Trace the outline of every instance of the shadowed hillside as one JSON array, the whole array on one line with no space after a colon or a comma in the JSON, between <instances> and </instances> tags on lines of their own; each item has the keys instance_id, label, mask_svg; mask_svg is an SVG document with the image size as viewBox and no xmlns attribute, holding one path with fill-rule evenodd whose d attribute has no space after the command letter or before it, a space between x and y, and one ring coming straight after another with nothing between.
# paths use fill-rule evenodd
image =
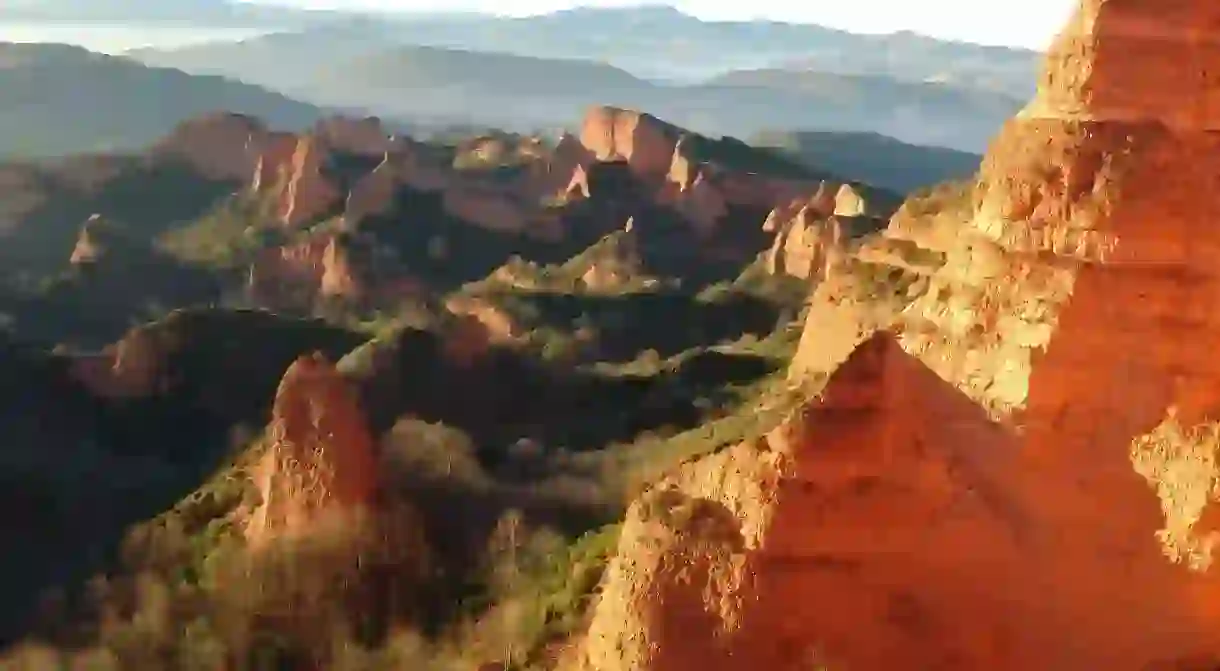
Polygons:
<instances>
[{"instance_id":1,"label":"shadowed hillside","mask_svg":"<svg viewBox=\"0 0 1220 671\"><path fill-rule=\"evenodd\" d=\"M772 131L760 133L750 139L751 144L779 149L792 158L813 167L832 166L844 177L905 193L951 180L966 178L978 170L982 155L936 147L909 145L884 135L865 133L835 133L812 131Z\"/></svg>"},{"instance_id":2,"label":"shadowed hillside","mask_svg":"<svg viewBox=\"0 0 1220 671\"><path fill-rule=\"evenodd\" d=\"M145 67L127 59L98 54L65 45L0 43L0 87L5 93L0 102L0 157L48 157L92 151L134 150L142 148L170 131L185 119L220 110L242 112L261 117L278 127L297 128L309 125L322 115L317 108L262 88L219 77L189 75L174 69Z\"/></svg>"}]
</instances>

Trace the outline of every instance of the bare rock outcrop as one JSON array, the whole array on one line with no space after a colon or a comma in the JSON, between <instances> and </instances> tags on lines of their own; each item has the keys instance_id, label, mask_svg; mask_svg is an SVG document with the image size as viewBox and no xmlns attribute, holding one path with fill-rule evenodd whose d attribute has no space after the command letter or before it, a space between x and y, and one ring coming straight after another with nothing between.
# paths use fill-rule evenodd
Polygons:
<instances>
[{"instance_id":1,"label":"bare rock outcrop","mask_svg":"<svg viewBox=\"0 0 1220 671\"><path fill-rule=\"evenodd\" d=\"M152 147L152 157L177 159L190 165L206 178L240 183L249 179L267 145L275 135L260 121L250 116L231 113L215 113L180 123L171 134Z\"/></svg>"},{"instance_id":2,"label":"bare rock outcrop","mask_svg":"<svg viewBox=\"0 0 1220 671\"><path fill-rule=\"evenodd\" d=\"M580 134L581 144L599 161L624 160L636 175L649 181L661 180L670 174L680 134L679 129L649 114L614 107L596 106L588 110L582 123Z\"/></svg>"},{"instance_id":3,"label":"bare rock outcrop","mask_svg":"<svg viewBox=\"0 0 1220 671\"><path fill-rule=\"evenodd\" d=\"M844 185L813 179L793 179L761 174L722 165L704 158L699 145L733 141L717 141L698 137L648 114L614 107L591 107L583 120L580 141L586 156L575 158L570 179L562 192L567 200L590 196L588 172L592 163L623 162L655 203L672 209L682 215L703 239L710 238L722 232L721 227L734 208L767 211L786 207L793 213L800 208L795 201L809 201L811 194L822 193L831 200ZM863 197L853 204L845 191L841 196L843 214L862 214ZM828 206L824 215L830 215L835 207Z\"/></svg>"},{"instance_id":4,"label":"bare rock outcrop","mask_svg":"<svg viewBox=\"0 0 1220 671\"><path fill-rule=\"evenodd\" d=\"M256 470L255 483L260 492L261 502L250 514L245 533L249 541L255 544L271 539L298 536L309 532L311 524L332 510L352 511L373 506L377 491L375 445L353 387L320 353L300 358L289 367L276 393L268 433L269 445Z\"/></svg>"},{"instance_id":5,"label":"bare rock outcrop","mask_svg":"<svg viewBox=\"0 0 1220 671\"><path fill-rule=\"evenodd\" d=\"M233 595L235 608L230 614L240 626L253 626L255 619L272 618L280 635L311 651L308 668L333 668L335 651L318 636L352 626L354 621L383 632L396 622L408 622L418 615L422 580L426 579L429 557L421 520L412 505L385 492L378 481L375 443L355 386L321 354L299 357L287 370L277 391L261 455L246 471L259 496L234 512L231 520L243 533L248 551L219 569L218 580L257 575L260 587Z\"/></svg>"},{"instance_id":6,"label":"bare rock outcrop","mask_svg":"<svg viewBox=\"0 0 1220 671\"><path fill-rule=\"evenodd\" d=\"M840 258L850 252L856 241L885 227L886 219L872 214L876 211L856 187L845 183L835 190L832 184L824 182L810 195L794 200L772 210L763 226L764 231L774 234L773 243L765 258L769 274L789 275L802 279L825 279L829 268L837 264Z\"/></svg>"},{"instance_id":7,"label":"bare rock outcrop","mask_svg":"<svg viewBox=\"0 0 1220 671\"><path fill-rule=\"evenodd\" d=\"M349 195L338 175L331 174L335 158L340 155L353 156L374 161L374 165L402 146L402 142L387 134L377 118L354 119L331 117L318 122L312 130L303 134L280 133L267 134L260 143L249 186L250 190L272 201L276 218L287 227L298 227L337 212Z\"/></svg>"},{"instance_id":8,"label":"bare rock outcrop","mask_svg":"<svg viewBox=\"0 0 1220 671\"><path fill-rule=\"evenodd\" d=\"M335 298L352 301L369 299L374 269L368 254L350 233L320 233L300 242L266 250L253 261L249 269L246 290L250 299L261 305L306 307L321 298Z\"/></svg>"},{"instance_id":9,"label":"bare rock outcrop","mask_svg":"<svg viewBox=\"0 0 1220 671\"><path fill-rule=\"evenodd\" d=\"M366 157L379 158L401 146L403 141L387 132L377 117L367 117L359 119L337 116L333 116L318 121L313 128L312 134L325 140L330 148L346 153Z\"/></svg>"},{"instance_id":10,"label":"bare rock outcrop","mask_svg":"<svg viewBox=\"0 0 1220 671\"><path fill-rule=\"evenodd\" d=\"M633 504L577 668L618 671L739 669L744 663L770 669L847 668L865 671L901 668L987 669L1070 668L1144 669L1220 660L1215 603L1220 584L1166 559L1152 532L1158 524L1156 490L1135 472L1155 474L1167 464L1152 438L1112 455L1125 462L1127 497L1079 507L1087 493L1071 496L1084 472L1079 467L1051 469L1037 450L898 346L892 335L878 334L865 341L834 374L822 393L765 438L686 465ZM1120 476L1109 468L1099 478Z\"/></svg>"},{"instance_id":11,"label":"bare rock outcrop","mask_svg":"<svg viewBox=\"0 0 1220 671\"><path fill-rule=\"evenodd\" d=\"M330 244L330 236L320 235L294 244L272 248L261 252L251 264L248 273L246 290L249 298L256 303L270 305L308 305L317 296L325 269L326 251Z\"/></svg>"},{"instance_id":12,"label":"bare rock outcrop","mask_svg":"<svg viewBox=\"0 0 1220 671\"><path fill-rule=\"evenodd\" d=\"M924 669L1204 669L1220 665L1220 577L1212 556L1220 535L1216 496L1220 373L1208 343L1220 282L1209 256L1220 195L1213 183L1220 139L1214 130L1210 73L1220 56L1203 28L1220 22L1220 6L1204 1L1085 0L1052 48L1038 97L998 135L983 164L968 217L931 274L848 259L818 288L792 374L832 373L824 392L762 441L690 463L633 506L580 661L597 671L765 668ZM877 271L872 290L907 289L871 303L853 292ZM892 239L917 242L926 232L907 218ZM893 323L901 341L867 332Z\"/></svg>"},{"instance_id":13,"label":"bare rock outcrop","mask_svg":"<svg viewBox=\"0 0 1220 671\"><path fill-rule=\"evenodd\" d=\"M280 179L274 198L276 203L276 215L285 226L295 227L308 223L333 210L344 196L323 172L329 148L322 138L315 136L303 136L298 138L287 162L281 166L279 175Z\"/></svg>"},{"instance_id":14,"label":"bare rock outcrop","mask_svg":"<svg viewBox=\"0 0 1220 671\"><path fill-rule=\"evenodd\" d=\"M1060 321L1060 310L1070 302L1072 315L1129 305L1129 309L1189 311L1181 302L1203 300L1210 281L1168 278L1172 274L1203 272L1192 250L1206 249L1210 217L1218 208L1207 167L1217 142L1203 113L1188 115L1174 110L1206 108L1210 89L1205 73L1187 86L1172 63L1198 63L1196 74L1205 71L1209 47L1178 26L1177 12L1194 13L1205 24L1214 10L1197 3L1179 3L1167 14L1135 0L1088 0L1049 50L1046 69L1037 97L1000 132L984 160L970 206L956 230L935 213L923 227L919 217L896 217L888 236L912 241L945 257L924 295L913 300L902 316L905 347L1001 417L1026 406L1035 353L1047 347ZM1159 338L1198 340L1189 327L1155 338L1145 315L1082 316L1115 358L1125 360ZM1149 372L1151 384L1166 387L1172 374ZM1059 326L1058 342L1077 342ZM1178 346L1176 357L1186 356L1190 348ZM1079 379L1098 379L1078 369Z\"/></svg>"},{"instance_id":15,"label":"bare rock outcrop","mask_svg":"<svg viewBox=\"0 0 1220 671\"><path fill-rule=\"evenodd\" d=\"M319 294L323 297L334 297L355 300L365 297L368 291L366 276L371 271L369 262L361 263L362 251L354 241L353 236L346 234L338 234L331 236L323 252L322 267L322 274L319 280Z\"/></svg>"}]
</instances>

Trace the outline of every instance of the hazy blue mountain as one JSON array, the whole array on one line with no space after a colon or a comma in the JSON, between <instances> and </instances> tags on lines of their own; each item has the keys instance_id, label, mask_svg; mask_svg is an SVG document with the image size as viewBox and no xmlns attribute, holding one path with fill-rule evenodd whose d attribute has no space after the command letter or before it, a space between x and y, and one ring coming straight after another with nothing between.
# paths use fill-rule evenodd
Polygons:
<instances>
[{"instance_id":1,"label":"hazy blue mountain","mask_svg":"<svg viewBox=\"0 0 1220 671\"><path fill-rule=\"evenodd\" d=\"M170 50L138 50L128 55L145 63L238 78L317 105L355 105L386 117L436 121L442 119L523 130L575 123L587 105L608 104L647 110L702 133L744 136L766 129L787 128L877 132L917 144L939 145L979 152L1005 119L1021 107L1019 98L985 89L908 81L877 75L845 75L768 69L726 73L697 84L667 84L640 78L617 66L588 59L549 58L483 51L396 45L393 28L379 22L361 21L260 37L237 42L213 43ZM447 19L439 22L449 26L459 20ZM465 19L477 25L485 19Z\"/></svg>"},{"instance_id":2,"label":"hazy blue mountain","mask_svg":"<svg viewBox=\"0 0 1220 671\"><path fill-rule=\"evenodd\" d=\"M775 67L794 67L841 74L885 76L908 81L945 80L1026 98L1031 93L1041 56L1035 51L945 41L905 32L888 35L860 35L816 25L761 21L706 22L661 4L622 8L579 8L528 18L506 18L486 16L436 17L397 20L395 39L407 43L560 58L588 58L606 62L647 78L691 80L708 77L730 70Z\"/></svg>"},{"instance_id":3,"label":"hazy blue mountain","mask_svg":"<svg viewBox=\"0 0 1220 671\"><path fill-rule=\"evenodd\" d=\"M219 77L192 75L173 69L148 67L125 58L108 56L65 45L0 43L0 156L50 156L89 151L121 150L142 147L166 134L181 121L213 111L225 110L258 116L276 127L297 128L309 125L325 113L317 107L259 87Z\"/></svg>"},{"instance_id":4,"label":"hazy blue mountain","mask_svg":"<svg viewBox=\"0 0 1220 671\"><path fill-rule=\"evenodd\" d=\"M225 0L8 0L0 5L0 22L9 21L107 21L136 23L158 21L186 21L203 22L214 25L271 24L283 26L308 24L312 20L322 19L333 13L310 12L288 8Z\"/></svg>"},{"instance_id":5,"label":"hazy blue mountain","mask_svg":"<svg viewBox=\"0 0 1220 671\"><path fill-rule=\"evenodd\" d=\"M362 34L368 47L377 43L441 47L551 58L599 60L647 79L689 83L734 70L772 68L803 69L837 74L879 76L914 82L934 80L1026 98L1030 94L1041 56L1033 51L938 40L908 32L885 35L860 35L816 25L761 21L708 22L661 4L621 8L578 8L521 19L469 13L375 13L348 11L311 11L232 0L13 0L0 6L0 22L82 21L146 23L170 22L267 30L310 30L320 57L332 39L341 44L350 34Z\"/></svg>"},{"instance_id":6,"label":"hazy blue mountain","mask_svg":"<svg viewBox=\"0 0 1220 671\"><path fill-rule=\"evenodd\" d=\"M982 158L979 154L936 147L914 145L874 133L839 133L812 131L765 131L748 139L751 145L775 149L812 168L823 169L830 165L842 177L902 193L972 175L977 171Z\"/></svg>"}]
</instances>

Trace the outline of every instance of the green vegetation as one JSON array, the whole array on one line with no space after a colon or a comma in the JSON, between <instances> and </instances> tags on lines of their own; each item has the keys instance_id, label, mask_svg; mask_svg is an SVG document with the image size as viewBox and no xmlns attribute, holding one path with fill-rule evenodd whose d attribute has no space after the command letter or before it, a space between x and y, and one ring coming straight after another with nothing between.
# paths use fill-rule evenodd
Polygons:
<instances>
[{"instance_id":1,"label":"green vegetation","mask_svg":"<svg viewBox=\"0 0 1220 671\"><path fill-rule=\"evenodd\" d=\"M12 412L0 412L0 428L12 436L21 467L0 472L0 511L41 509L48 537L1 558L17 604L40 598L37 621L27 626L0 607L0 632L30 644L0 653L0 667L267 671L467 670L488 662L519 671L552 669L559 648L582 634L627 506L641 488L683 462L765 434L808 397L785 379L800 332L809 283L770 275L757 256L766 246L759 213L731 213L741 239L697 241L686 221L634 193L625 173L610 172L607 192L571 203L550 203L570 235L558 243L454 220L436 194L402 188L390 212L353 222L325 273L313 257L266 293L304 288L300 303L247 291L250 264L312 234L337 231L337 219L291 230L275 222L266 199L132 157L65 163L67 169L26 172L68 206L17 214L23 233L45 248L48 272L13 279L0 307L23 336L67 343L40 368L0 357ZM325 354L354 390L377 448L378 500L346 522L318 519L304 536L252 537L250 519L261 503L262 458L280 435L267 421L284 372L295 358L313 352ZM451 146L420 148L486 185L514 178L539 147L518 136L491 134ZM690 136L697 157L729 169L805 176L801 167L738 142ZM110 254L62 272L77 212L113 213L114 227L94 230ZM81 472L45 468L59 454L69 455ZM183 299L190 278L202 278L201 298ZM23 395L24 377L37 377L45 393ZM308 319L231 306L255 303ZM876 288L901 281L887 276L860 280ZM146 181L164 190L151 197L138 187Z\"/></svg>"},{"instance_id":2,"label":"green vegetation","mask_svg":"<svg viewBox=\"0 0 1220 671\"><path fill-rule=\"evenodd\" d=\"M254 252L286 242L284 229L267 225L271 219L267 203L246 194L231 196L200 218L186 226L169 230L161 235L159 243L164 250L183 261L223 269L235 269L249 263Z\"/></svg>"},{"instance_id":3,"label":"green vegetation","mask_svg":"<svg viewBox=\"0 0 1220 671\"><path fill-rule=\"evenodd\" d=\"M337 670L458 669L493 660L519 670L550 668L557 647L584 628L600 577L614 549L624 505L640 485L684 460L760 434L775 425L795 402L781 377L800 329L775 329L774 306L766 328L715 345L693 334L684 350L667 343L675 322L649 315L668 314L687 302L692 310L725 310L708 323L724 321L747 287L776 306L789 301L782 290L770 294L764 281L727 286L705 304L689 296L625 294L608 298L575 294L506 293L503 297L545 324L559 348L581 327L613 334L615 320L646 327L637 340L662 345L643 349L618 364L597 353L589 364L563 357L564 385L597 401L570 418L550 418L553 435L541 453L502 451L510 433L490 433L461 423L403 421L382 435L384 471L392 500L419 513L424 531L408 561L396 560L393 615L361 589L376 577L365 568L380 551L355 527L312 536L312 545L281 545L269 554L251 555L240 532L244 511L258 501L250 470L267 444L261 437L247 440L227 464L169 510L125 533L119 568L89 583L89 601L51 603L43 614L42 639L50 645L17 651L8 661L45 658L109 668L210 669L222 665L258 671L318 662ZM235 373L232 363L220 364L226 338L203 338L217 329L224 315L187 312L148 330L147 347L177 346L172 365L189 380L202 381L206 369ZM353 378L372 385L387 374L385 354L371 347L360 362L343 365ZM404 361L403 371L425 388L453 375ZM424 349L411 355L400 348L428 342L428 330L399 344L396 356L435 361ZM564 302L592 301L574 322L555 321ZM378 328L384 342L403 337L388 314ZM280 620L269 613L293 599L300 617ZM475 373L481 379L526 384L520 375ZM244 398L270 398L274 374ZM195 383L188 393L214 399L215 390ZM582 431L561 439L564 419ZM624 430L620 416L635 417L638 426ZM341 550L362 553L359 568ZM464 518L452 517L456 505L468 509ZM382 613L371 620L356 615Z\"/></svg>"}]
</instances>

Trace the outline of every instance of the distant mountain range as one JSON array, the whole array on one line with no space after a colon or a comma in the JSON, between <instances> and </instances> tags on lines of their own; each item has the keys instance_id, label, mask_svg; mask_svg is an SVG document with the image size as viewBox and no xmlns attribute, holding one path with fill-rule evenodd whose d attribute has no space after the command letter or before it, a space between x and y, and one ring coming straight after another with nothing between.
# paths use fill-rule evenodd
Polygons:
<instances>
[{"instance_id":1,"label":"distant mountain range","mask_svg":"<svg viewBox=\"0 0 1220 671\"><path fill-rule=\"evenodd\" d=\"M259 24L281 26L306 24L313 20L323 20L336 16L335 12L311 12L282 7L224 0L18 0L6 0L0 8L0 21L105 21L128 22L171 21L202 22L213 25L244 25Z\"/></svg>"},{"instance_id":2,"label":"distant mountain range","mask_svg":"<svg viewBox=\"0 0 1220 671\"><path fill-rule=\"evenodd\" d=\"M262 32L323 28L312 37L330 42L336 29L361 35L368 47L399 45L430 46L560 59L591 59L619 67L645 79L691 83L733 70L773 68L808 70L847 75L882 76L910 82L936 81L1026 98L1031 92L1040 56L1035 51L945 41L906 32L883 35L860 35L816 25L764 21L708 22L661 4L620 8L580 8L524 18L452 13L381 13L308 10L233 0L93 0L87 3L64 0L12 0L0 6L0 23L45 21L142 23L167 21L194 24L201 28L222 26L256 28Z\"/></svg>"},{"instance_id":3,"label":"distant mountain range","mask_svg":"<svg viewBox=\"0 0 1220 671\"><path fill-rule=\"evenodd\" d=\"M135 49L122 61L52 49L6 73L3 125L10 128L30 117L28 132L0 142L4 153L121 148L165 132L173 123L212 107L236 106L273 122L306 120L318 107L339 108L421 126L495 127L526 132L564 128L588 106L604 104L648 110L703 134L745 137L764 131L814 130L838 133L876 133L910 143L979 153L1003 121L1018 110L1034 85L1038 54L1032 51L947 42L907 33L880 36L858 35L814 25L767 22L706 22L664 6L570 10L523 19L474 14L384 14L308 11L224 0L100 0L84 6L64 0L21 0L0 6L0 22L83 22L157 30L157 25L227 26L261 36L174 47ZM182 73L138 68L134 62L214 78L188 81ZM88 111L96 113L67 131L64 123ZM150 105L116 98L130 94Z\"/></svg>"},{"instance_id":4,"label":"distant mountain range","mask_svg":"<svg viewBox=\"0 0 1220 671\"><path fill-rule=\"evenodd\" d=\"M0 157L43 157L90 151L128 150L138 148L167 133L185 119L220 110L257 115L277 127L297 128L309 125L326 112L316 107L255 86L215 76L195 76L172 69L146 67L126 59L93 53L77 47L46 44L15 45L0 42Z\"/></svg>"},{"instance_id":5,"label":"distant mountain range","mask_svg":"<svg viewBox=\"0 0 1220 671\"><path fill-rule=\"evenodd\" d=\"M873 133L837 133L813 131L776 131L760 133L749 139L749 144L756 147L776 150L811 168L833 168L836 174L850 180L876 185L901 194L946 181L966 178L978 170L982 155L937 147L909 145L889 137Z\"/></svg>"},{"instance_id":6,"label":"distant mountain range","mask_svg":"<svg viewBox=\"0 0 1220 671\"><path fill-rule=\"evenodd\" d=\"M273 128L298 131L334 114L363 114L357 106L313 106L257 86L214 75L191 75L175 69L145 66L129 59L93 53L77 47L52 44L0 45L0 159L57 157L85 152L131 152L144 149L184 121L224 110L262 118ZM567 61L556 67L552 61L509 57L484 63L488 55L419 49L442 63L423 60L423 68L371 67L346 80L335 73L355 93L383 90L416 93L426 90L431 80L444 64L454 65L468 86L467 99L499 100L521 113L532 97L544 101L579 92L578 81L595 81L602 90L640 86L639 80L608 66ZM876 133L843 133L790 130L786 127L749 138L751 145L776 149L817 172L832 168L843 177L902 192L972 173L980 160L977 154L909 144ZM385 128L444 143L486 132L488 124L462 125L452 117L432 125L384 119ZM443 105L460 105L462 92L455 87L446 91L441 87L418 97ZM535 88L522 92L513 89L513 81L532 80ZM534 67L550 67L551 78L534 77ZM472 75L480 64L490 67L477 78ZM541 104L536 112L554 113ZM561 125L571 125L572 119L563 119ZM595 71L601 79L588 79Z\"/></svg>"},{"instance_id":7,"label":"distant mountain range","mask_svg":"<svg viewBox=\"0 0 1220 671\"><path fill-rule=\"evenodd\" d=\"M861 35L811 24L795 24L767 21L706 22L665 5L645 5L625 8L578 8L534 17L510 18L481 15L396 18L390 31L400 43L511 53L552 58L588 58L612 64L649 79L680 79L689 83L731 70L788 67L840 74L882 76L913 82L933 80L996 91L1026 99L1031 93L1041 56L1035 51L944 41L904 31L889 35Z\"/></svg>"},{"instance_id":8,"label":"distant mountain range","mask_svg":"<svg viewBox=\"0 0 1220 671\"><path fill-rule=\"evenodd\" d=\"M362 22L330 25L231 42L217 42L166 50L142 49L127 55L148 64L241 79L313 104L358 106L387 117L435 121L441 119L520 130L562 126L590 105L605 104L649 110L702 133L744 136L767 129L813 128L830 131L875 132L916 143L980 152L1002 122L1022 106L1022 97L988 88L908 80L877 74L850 74L769 68L726 72L697 83L664 83L643 78L603 61L440 47L403 45L386 36L391 24ZM457 19L437 20L445 25L458 25ZM514 20L503 19L508 26L520 25ZM485 19L468 19L479 26Z\"/></svg>"}]
</instances>

